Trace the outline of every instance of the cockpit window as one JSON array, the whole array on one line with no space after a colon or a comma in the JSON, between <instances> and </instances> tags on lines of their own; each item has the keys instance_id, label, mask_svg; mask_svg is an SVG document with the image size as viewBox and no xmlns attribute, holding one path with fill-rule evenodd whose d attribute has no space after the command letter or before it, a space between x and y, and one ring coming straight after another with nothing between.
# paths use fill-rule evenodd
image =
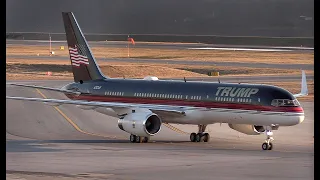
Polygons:
<instances>
[{"instance_id":1,"label":"cockpit window","mask_svg":"<svg viewBox=\"0 0 320 180\"><path fill-rule=\"evenodd\" d=\"M272 99L271 105L274 106L278 107L282 107L286 106L286 107L290 106L288 107L292 106L290 107L296 106L300 106L300 105L297 99L292 100L286 99L274 99L273 101Z\"/></svg>"}]
</instances>

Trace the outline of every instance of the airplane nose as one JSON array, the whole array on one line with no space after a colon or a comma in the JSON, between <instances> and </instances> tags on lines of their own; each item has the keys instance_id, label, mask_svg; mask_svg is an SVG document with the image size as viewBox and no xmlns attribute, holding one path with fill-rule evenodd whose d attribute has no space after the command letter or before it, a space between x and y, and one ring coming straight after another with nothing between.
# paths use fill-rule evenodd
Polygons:
<instances>
[{"instance_id":1,"label":"airplane nose","mask_svg":"<svg viewBox=\"0 0 320 180\"><path fill-rule=\"evenodd\" d=\"M297 124L299 124L303 122L305 118L305 116L303 115L298 117L298 120Z\"/></svg>"}]
</instances>

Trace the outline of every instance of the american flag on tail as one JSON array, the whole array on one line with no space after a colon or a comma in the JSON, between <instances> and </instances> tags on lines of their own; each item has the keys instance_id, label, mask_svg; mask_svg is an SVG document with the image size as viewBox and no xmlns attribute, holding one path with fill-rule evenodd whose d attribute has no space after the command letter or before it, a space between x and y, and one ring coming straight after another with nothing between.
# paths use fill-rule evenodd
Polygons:
<instances>
[{"instance_id":1,"label":"american flag on tail","mask_svg":"<svg viewBox=\"0 0 320 180\"><path fill-rule=\"evenodd\" d=\"M71 57L71 63L73 66L80 67L80 64L89 65L88 57L87 57L84 47L80 45L75 45L75 47L69 47L70 59Z\"/></svg>"}]
</instances>

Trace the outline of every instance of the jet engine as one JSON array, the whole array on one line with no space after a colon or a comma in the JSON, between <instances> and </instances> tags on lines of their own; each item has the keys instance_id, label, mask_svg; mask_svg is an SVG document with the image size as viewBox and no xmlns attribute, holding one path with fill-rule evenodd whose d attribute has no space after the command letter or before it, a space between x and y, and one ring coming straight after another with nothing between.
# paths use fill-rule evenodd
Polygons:
<instances>
[{"instance_id":1,"label":"jet engine","mask_svg":"<svg viewBox=\"0 0 320 180\"><path fill-rule=\"evenodd\" d=\"M160 118L155 114L150 112L151 113L141 112L137 112L135 113L131 113L118 120L118 127L122 130L134 135L146 137L155 135L156 134L160 131L162 122Z\"/></svg>"},{"instance_id":2,"label":"jet engine","mask_svg":"<svg viewBox=\"0 0 320 180\"><path fill-rule=\"evenodd\" d=\"M264 132L265 132L265 128L262 126L253 125L243 124L228 124L230 128L242 133L249 135L258 135Z\"/></svg>"}]
</instances>

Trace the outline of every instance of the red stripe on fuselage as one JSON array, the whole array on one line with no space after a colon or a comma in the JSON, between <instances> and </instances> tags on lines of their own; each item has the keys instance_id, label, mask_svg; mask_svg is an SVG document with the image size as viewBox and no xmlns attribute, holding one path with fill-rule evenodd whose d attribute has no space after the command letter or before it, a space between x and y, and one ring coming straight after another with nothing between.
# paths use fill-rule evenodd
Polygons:
<instances>
[{"instance_id":1,"label":"red stripe on fuselage","mask_svg":"<svg viewBox=\"0 0 320 180\"><path fill-rule=\"evenodd\" d=\"M110 102L128 103L151 104L163 105L186 106L198 107L211 108L221 108L228 109L251 110L264 111L287 112L293 112L300 113L304 112L302 108L303 107L283 107L265 106L250 104L229 103L227 102L222 103L217 102L205 101L191 101L172 99L157 99L147 98L135 97L137 98L132 97L110 96L102 96L82 95L78 96L70 95L66 94L67 97L74 100L85 100L89 101Z\"/></svg>"}]
</instances>

